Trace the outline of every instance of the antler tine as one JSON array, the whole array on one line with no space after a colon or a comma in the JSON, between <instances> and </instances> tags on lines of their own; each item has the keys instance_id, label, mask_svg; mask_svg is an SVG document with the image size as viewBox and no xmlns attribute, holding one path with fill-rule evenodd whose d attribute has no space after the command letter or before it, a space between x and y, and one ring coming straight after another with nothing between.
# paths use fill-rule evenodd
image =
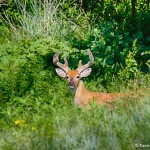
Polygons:
<instances>
[{"instance_id":1,"label":"antler tine","mask_svg":"<svg viewBox=\"0 0 150 150\"><path fill-rule=\"evenodd\" d=\"M79 73L86 69L87 68L93 65L94 63L94 58L91 51L89 49L88 53L90 61L86 64L84 65L82 65L82 60L79 61L78 68L75 70L78 70Z\"/></svg>"},{"instance_id":2,"label":"antler tine","mask_svg":"<svg viewBox=\"0 0 150 150\"><path fill-rule=\"evenodd\" d=\"M82 60L80 60L78 64L78 67L82 66Z\"/></svg>"},{"instance_id":3,"label":"antler tine","mask_svg":"<svg viewBox=\"0 0 150 150\"><path fill-rule=\"evenodd\" d=\"M65 56L64 58L64 62L66 63L63 64L59 62L59 56L60 52L58 51L54 54L53 59L53 63L62 69L66 72L67 72L71 69L68 67L68 62Z\"/></svg>"},{"instance_id":4,"label":"antler tine","mask_svg":"<svg viewBox=\"0 0 150 150\"><path fill-rule=\"evenodd\" d=\"M58 61L59 63L59 56L60 52L58 51L54 54L53 58L53 62L56 66Z\"/></svg>"},{"instance_id":5,"label":"antler tine","mask_svg":"<svg viewBox=\"0 0 150 150\"><path fill-rule=\"evenodd\" d=\"M67 57L64 57L64 61L66 66L68 66L68 62L66 58Z\"/></svg>"}]
</instances>

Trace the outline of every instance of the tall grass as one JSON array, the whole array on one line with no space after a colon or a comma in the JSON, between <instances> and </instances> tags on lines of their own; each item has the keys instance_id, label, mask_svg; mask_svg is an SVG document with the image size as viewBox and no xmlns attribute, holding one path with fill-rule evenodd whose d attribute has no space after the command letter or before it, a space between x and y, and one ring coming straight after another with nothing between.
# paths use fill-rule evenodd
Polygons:
<instances>
[{"instance_id":1,"label":"tall grass","mask_svg":"<svg viewBox=\"0 0 150 150\"><path fill-rule=\"evenodd\" d=\"M140 102L138 98L126 99L120 99L114 106L117 108L109 107L104 105L99 107L95 105L91 105L91 109L89 111L79 108L77 108L72 104L71 97L67 98L64 92L60 91L55 94L57 106L53 100L53 104L46 104L46 102L42 102L39 98L36 98L36 102L34 102L34 107L39 110L35 112L28 109L33 107L25 106L29 108L27 109L21 108L23 112L18 112L12 115L15 111L11 109L12 105L8 106L2 111L5 116L1 121L0 144L0 149L87 149L113 149L111 150L120 149L136 149L135 144L149 144L149 140L150 138L148 132L150 129L149 123L150 119L150 114L149 105L150 107L149 97L145 96L141 100ZM14 124L17 119L26 121L24 123ZM32 104L31 98L27 97L23 99L29 102L31 106ZM59 88L64 88L64 83L59 84ZM15 109L19 109L19 107L15 107ZM9 114L8 111L12 111Z\"/></svg>"},{"instance_id":2,"label":"tall grass","mask_svg":"<svg viewBox=\"0 0 150 150\"><path fill-rule=\"evenodd\" d=\"M74 22L69 19L67 19L65 15L61 12L60 6L64 2L53 0L55 1L50 0L46 0L42 1L41 0L35 1L31 1L30 4L30 9L29 11L26 5L26 1L22 1L14 0L15 4L18 10L19 16L19 18L17 15L15 19L10 16L8 16L7 12L3 12L5 17L1 18L1 21L4 26L8 26L11 30L13 34L13 38L22 39L26 37L31 38L44 37L48 37L49 36L54 38L52 39L58 38L59 36L60 39L65 37L69 34L70 35L76 30L77 26Z\"/></svg>"}]
</instances>

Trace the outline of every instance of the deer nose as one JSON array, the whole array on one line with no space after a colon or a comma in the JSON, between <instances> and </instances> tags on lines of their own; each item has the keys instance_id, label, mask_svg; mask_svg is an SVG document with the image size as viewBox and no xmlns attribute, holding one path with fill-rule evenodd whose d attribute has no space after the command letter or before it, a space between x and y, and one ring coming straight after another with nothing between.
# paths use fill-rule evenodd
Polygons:
<instances>
[{"instance_id":1,"label":"deer nose","mask_svg":"<svg viewBox=\"0 0 150 150\"><path fill-rule=\"evenodd\" d=\"M74 87L75 85L74 81L72 79L69 83L70 88L71 87Z\"/></svg>"}]
</instances>

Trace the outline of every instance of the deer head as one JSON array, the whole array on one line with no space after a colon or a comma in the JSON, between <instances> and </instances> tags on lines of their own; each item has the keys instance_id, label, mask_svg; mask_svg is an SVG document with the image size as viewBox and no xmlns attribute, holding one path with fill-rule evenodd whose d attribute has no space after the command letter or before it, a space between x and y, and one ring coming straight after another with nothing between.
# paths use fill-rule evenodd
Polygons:
<instances>
[{"instance_id":1,"label":"deer head","mask_svg":"<svg viewBox=\"0 0 150 150\"><path fill-rule=\"evenodd\" d=\"M83 65L82 64L82 60L80 60L78 64L78 68L75 70L71 70L68 66L68 62L65 56L64 59L64 64L60 63L59 60L59 52L56 52L53 57L53 63L59 67L55 69L57 74L61 77L67 79L68 85L70 89L70 90L77 89L79 82L80 81L82 77L86 77L91 73L92 69L90 68L89 67L93 65L94 61L94 58L91 52L92 51L88 51L89 58L90 60L87 64Z\"/></svg>"}]
</instances>

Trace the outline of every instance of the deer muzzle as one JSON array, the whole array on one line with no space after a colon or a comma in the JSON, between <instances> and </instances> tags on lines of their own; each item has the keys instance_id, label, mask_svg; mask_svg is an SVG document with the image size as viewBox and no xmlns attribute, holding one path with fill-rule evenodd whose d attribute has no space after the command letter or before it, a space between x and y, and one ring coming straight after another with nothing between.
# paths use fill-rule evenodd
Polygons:
<instances>
[{"instance_id":1,"label":"deer muzzle","mask_svg":"<svg viewBox=\"0 0 150 150\"><path fill-rule=\"evenodd\" d=\"M72 89L75 88L75 84L73 80L71 80L68 85L70 86L68 87Z\"/></svg>"}]
</instances>

